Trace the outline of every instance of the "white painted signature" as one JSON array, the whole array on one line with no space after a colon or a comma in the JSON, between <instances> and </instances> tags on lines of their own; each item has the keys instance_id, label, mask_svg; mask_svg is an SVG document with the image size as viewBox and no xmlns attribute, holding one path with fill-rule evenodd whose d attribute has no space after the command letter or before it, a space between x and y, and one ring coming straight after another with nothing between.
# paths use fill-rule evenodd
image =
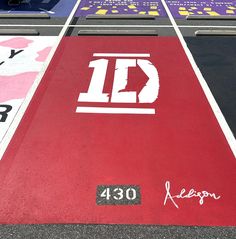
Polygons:
<instances>
[{"instance_id":1,"label":"white painted signature","mask_svg":"<svg viewBox=\"0 0 236 239\"><path fill-rule=\"evenodd\" d=\"M204 204L204 199L208 197L212 198L216 200L218 200L222 197L220 196L218 196L214 193L210 193L206 191L202 191L198 192L196 190L192 189L191 189L188 191L184 188L181 190L179 194L175 195L171 195L170 188L170 182L168 181L167 180L165 184L166 194L164 202L164 204L165 206L168 200L169 200L173 203L176 208L180 208L179 207L174 199L174 198L183 199L189 199L194 197L199 198L199 204L202 205Z\"/></svg>"}]
</instances>

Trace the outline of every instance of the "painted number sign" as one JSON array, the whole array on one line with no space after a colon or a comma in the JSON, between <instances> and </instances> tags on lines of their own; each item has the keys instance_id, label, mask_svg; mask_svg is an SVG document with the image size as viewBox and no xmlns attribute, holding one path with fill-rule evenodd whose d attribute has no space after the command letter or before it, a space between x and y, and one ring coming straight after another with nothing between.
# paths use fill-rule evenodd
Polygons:
<instances>
[{"instance_id":1,"label":"painted number sign","mask_svg":"<svg viewBox=\"0 0 236 239\"><path fill-rule=\"evenodd\" d=\"M99 185L97 188L97 192L96 203L99 205L134 205L141 204L141 200L140 187L136 185Z\"/></svg>"}]
</instances>

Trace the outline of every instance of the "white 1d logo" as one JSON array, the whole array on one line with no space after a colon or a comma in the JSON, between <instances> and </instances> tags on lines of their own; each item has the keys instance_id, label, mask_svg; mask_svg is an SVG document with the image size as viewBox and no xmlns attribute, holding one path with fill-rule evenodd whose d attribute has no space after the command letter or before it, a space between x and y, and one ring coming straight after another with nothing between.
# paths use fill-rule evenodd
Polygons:
<instances>
[{"instance_id":1,"label":"white 1d logo","mask_svg":"<svg viewBox=\"0 0 236 239\"><path fill-rule=\"evenodd\" d=\"M141 59L117 59L116 61L114 79L113 87L111 97L111 103L137 103L137 91L132 91L124 92L128 82L128 69L131 67L135 67L138 65L142 70L148 77L148 80L138 95L139 103L153 103L157 99L159 91L159 79L157 70L153 64L150 61ZM99 59L90 62L89 67L94 69L90 85L87 93L80 93L78 100L80 102L101 102L105 103L109 102L109 94L103 92L108 64L108 59Z\"/></svg>"}]
</instances>

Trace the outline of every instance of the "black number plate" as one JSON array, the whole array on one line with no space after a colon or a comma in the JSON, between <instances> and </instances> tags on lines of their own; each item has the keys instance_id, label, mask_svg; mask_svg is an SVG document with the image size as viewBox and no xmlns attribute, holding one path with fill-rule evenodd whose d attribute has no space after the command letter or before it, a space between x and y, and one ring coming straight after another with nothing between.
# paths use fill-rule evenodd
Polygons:
<instances>
[{"instance_id":1,"label":"black number plate","mask_svg":"<svg viewBox=\"0 0 236 239\"><path fill-rule=\"evenodd\" d=\"M136 205L141 204L141 198L140 187L136 185L99 185L98 187L97 185L97 190L96 203L99 205Z\"/></svg>"}]
</instances>

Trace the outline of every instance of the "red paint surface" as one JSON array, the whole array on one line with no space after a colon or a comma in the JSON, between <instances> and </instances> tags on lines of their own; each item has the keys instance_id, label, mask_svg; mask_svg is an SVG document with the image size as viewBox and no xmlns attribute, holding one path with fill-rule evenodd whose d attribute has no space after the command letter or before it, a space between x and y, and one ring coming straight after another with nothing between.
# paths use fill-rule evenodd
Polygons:
<instances>
[{"instance_id":1,"label":"red paint surface","mask_svg":"<svg viewBox=\"0 0 236 239\"><path fill-rule=\"evenodd\" d=\"M236 212L235 207L236 196L234 192L236 180L236 162L179 42L177 38L171 37L70 37L63 40L22 121L0 164L0 223L100 223L202 225L235 225ZM87 68L93 54L98 52L141 53L151 53L150 61L157 67L160 78L160 92L158 100L150 106L157 108L157 115L113 115L81 114L75 113L79 93L86 92L93 69ZM96 186L108 184L128 184L141 185L142 204L135 206L96 206ZM221 196L220 200L206 198L203 205L199 205L198 199L175 199L179 206L179 210L169 201L164 207L165 189L164 184L168 179L171 183L171 193L178 194L183 187L189 190L193 188L199 191L205 190ZM111 88L113 76L112 66L108 74L105 92ZM140 73L131 72L130 77L135 76L141 83L146 77Z\"/></svg>"}]
</instances>

